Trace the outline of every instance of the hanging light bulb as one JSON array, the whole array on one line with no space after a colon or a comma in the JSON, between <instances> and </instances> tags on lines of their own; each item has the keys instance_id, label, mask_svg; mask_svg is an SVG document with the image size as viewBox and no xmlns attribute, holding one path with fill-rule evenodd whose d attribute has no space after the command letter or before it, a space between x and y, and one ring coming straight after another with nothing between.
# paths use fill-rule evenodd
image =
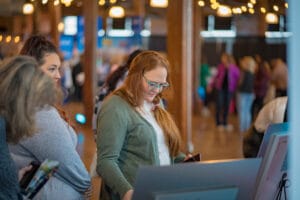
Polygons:
<instances>
[{"instance_id":1,"label":"hanging light bulb","mask_svg":"<svg viewBox=\"0 0 300 200\"><path fill-rule=\"evenodd\" d=\"M272 13L267 13L265 17L266 22L270 24L277 24L278 22L278 16L276 14Z\"/></svg>"},{"instance_id":2,"label":"hanging light bulb","mask_svg":"<svg viewBox=\"0 0 300 200\"><path fill-rule=\"evenodd\" d=\"M28 15L33 13L34 12L34 8L33 4L29 3L25 3L23 6L23 14Z\"/></svg>"},{"instance_id":3,"label":"hanging light bulb","mask_svg":"<svg viewBox=\"0 0 300 200\"><path fill-rule=\"evenodd\" d=\"M61 3L65 5L67 7L71 6L73 0L61 0Z\"/></svg>"},{"instance_id":4,"label":"hanging light bulb","mask_svg":"<svg viewBox=\"0 0 300 200\"><path fill-rule=\"evenodd\" d=\"M277 5L273 5L273 10L277 12L279 11L279 7Z\"/></svg>"},{"instance_id":5,"label":"hanging light bulb","mask_svg":"<svg viewBox=\"0 0 300 200\"><path fill-rule=\"evenodd\" d=\"M16 36L14 39L15 44L16 43L20 42L20 36Z\"/></svg>"},{"instance_id":6,"label":"hanging light bulb","mask_svg":"<svg viewBox=\"0 0 300 200\"><path fill-rule=\"evenodd\" d=\"M260 8L261 13L266 13L266 9L263 7Z\"/></svg>"},{"instance_id":7,"label":"hanging light bulb","mask_svg":"<svg viewBox=\"0 0 300 200\"><path fill-rule=\"evenodd\" d=\"M150 2L150 6L153 7L166 8L168 5L168 0L151 0Z\"/></svg>"},{"instance_id":8,"label":"hanging light bulb","mask_svg":"<svg viewBox=\"0 0 300 200\"><path fill-rule=\"evenodd\" d=\"M58 4L60 3L59 0L54 0L53 5L54 3L54 6L60 5Z\"/></svg>"},{"instance_id":9,"label":"hanging light bulb","mask_svg":"<svg viewBox=\"0 0 300 200\"><path fill-rule=\"evenodd\" d=\"M198 4L200 7L204 7L205 5L205 4L204 0L199 0L198 3Z\"/></svg>"},{"instance_id":10,"label":"hanging light bulb","mask_svg":"<svg viewBox=\"0 0 300 200\"><path fill-rule=\"evenodd\" d=\"M125 16L125 11L123 7L119 6L112 6L109 11L109 16L113 18L121 18Z\"/></svg>"},{"instance_id":11,"label":"hanging light bulb","mask_svg":"<svg viewBox=\"0 0 300 200\"><path fill-rule=\"evenodd\" d=\"M220 5L218 8L217 13L218 16L225 17L230 17L232 14L232 12L229 6L224 5Z\"/></svg>"},{"instance_id":12,"label":"hanging light bulb","mask_svg":"<svg viewBox=\"0 0 300 200\"><path fill-rule=\"evenodd\" d=\"M8 35L5 40L7 44L8 43L11 41L12 37L9 35Z\"/></svg>"},{"instance_id":13,"label":"hanging light bulb","mask_svg":"<svg viewBox=\"0 0 300 200\"><path fill-rule=\"evenodd\" d=\"M61 32L59 33L63 32L64 28L65 27L63 22L59 22L57 28L58 32Z\"/></svg>"}]
</instances>

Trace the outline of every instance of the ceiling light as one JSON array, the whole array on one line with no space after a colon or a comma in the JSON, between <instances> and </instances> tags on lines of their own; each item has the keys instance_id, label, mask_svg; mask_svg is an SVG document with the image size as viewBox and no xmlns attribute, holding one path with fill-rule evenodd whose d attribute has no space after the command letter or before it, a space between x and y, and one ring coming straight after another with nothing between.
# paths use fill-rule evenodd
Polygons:
<instances>
[{"instance_id":1,"label":"ceiling light","mask_svg":"<svg viewBox=\"0 0 300 200\"><path fill-rule=\"evenodd\" d=\"M125 11L123 7L119 6L114 6L110 8L109 12L109 16L112 18L121 18L125 16Z\"/></svg>"},{"instance_id":2,"label":"ceiling light","mask_svg":"<svg viewBox=\"0 0 300 200\"><path fill-rule=\"evenodd\" d=\"M221 5L220 5L217 11L217 15L223 17L230 17L232 14L232 12L229 6Z\"/></svg>"},{"instance_id":3,"label":"ceiling light","mask_svg":"<svg viewBox=\"0 0 300 200\"><path fill-rule=\"evenodd\" d=\"M98 3L98 5L103 6L105 5L105 0L99 0Z\"/></svg>"},{"instance_id":4,"label":"ceiling light","mask_svg":"<svg viewBox=\"0 0 300 200\"><path fill-rule=\"evenodd\" d=\"M9 35L8 35L5 40L7 44L8 43L11 41L12 37Z\"/></svg>"},{"instance_id":5,"label":"ceiling light","mask_svg":"<svg viewBox=\"0 0 300 200\"><path fill-rule=\"evenodd\" d=\"M242 6L241 8L243 12L247 12L247 7L246 6Z\"/></svg>"},{"instance_id":6,"label":"ceiling light","mask_svg":"<svg viewBox=\"0 0 300 200\"><path fill-rule=\"evenodd\" d=\"M214 11L215 10L220 6L219 3L213 3L212 5L211 3L211 7Z\"/></svg>"},{"instance_id":7,"label":"ceiling light","mask_svg":"<svg viewBox=\"0 0 300 200\"><path fill-rule=\"evenodd\" d=\"M239 7L235 7L237 8L233 8L232 11L234 14L241 14L242 13L242 9Z\"/></svg>"},{"instance_id":8,"label":"ceiling light","mask_svg":"<svg viewBox=\"0 0 300 200\"><path fill-rule=\"evenodd\" d=\"M198 4L200 7L204 7L205 6L205 2L203 0L199 0L198 3Z\"/></svg>"},{"instance_id":9,"label":"ceiling light","mask_svg":"<svg viewBox=\"0 0 300 200\"><path fill-rule=\"evenodd\" d=\"M265 17L266 22L269 24L277 24L278 22L278 16L276 14L272 13L267 13Z\"/></svg>"},{"instance_id":10,"label":"ceiling light","mask_svg":"<svg viewBox=\"0 0 300 200\"><path fill-rule=\"evenodd\" d=\"M151 0L150 2L150 6L153 7L166 8L168 5L168 0Z\"/></svg>"},{"instance_id":11,"label":"ceiling light","mask_svg":"<svg viewBox=\"0 0 300 200\"><path fill-rule=\"evenodd\" d=\"M23 14L28 15L33 13L34 12L34 8L33 4L29 3L25 3L23 6Z\"/></svg>"},{"instance_id":12,"label":"ceiling light","mask_svg":"<svg viewBox=\"0 0 300 200\"><path fill-rule=\"evenodd\" d=\"M266 8L262 7L260 9L261 13L266 13Z\"/></svg>"},{"instance_id":13,"label":"ceiling light","mask_svg":"<svg viewBox=\"0 0 300 200\"><path fill-rule=\"evenodd\" d=\"M20 41L20 36L17 36L14 38L14 42L17 43Z\"/></svg>"},{"instance_id":14,"label":"ceiling light","mask_svg":"<svg viewBox=\"0 0 300 200\"><path fill-rule=\"evenodd\" d=\"M58 4L60 3L59 0L54 0L54 4L53 2L54 6L60 5Z\"/></svg>"},{"instance_id":15,"label":"ceiling light","mask_svg":"<svg viewBox=\"0 0 300 200\"><path fill-rule=\"evenodd\" d=\"M279 11L279 7L277 5L273 5L273 10L275 11Z\"/></svg>"},{"instance_id":16,"label":"ceiling light","mask_svg":"<svg viewBox=\"0 0 300 200\"><path fill-rule=\"evenodd\" d=\"M63 22L59 22L57 28L58 32L61 32L59 33L63 32L64 28L64 23Z\"/></svg>"},{"instance_id":17,"label":"ceiling light","mask_svg":"<svg viewBox=\"0 0 300 200\"><path fill-rule=\"evenodd\" d=\"M253 8L254 7L252 3L248 3L247 5L249 8Z\"/></svg>"},{"instance_id":18,"label":"ceiling light","mask_svg":"<svg viewBox=\"0 0 300 200\"><path fill-rule=\"evenodd\" d=\"M249 12L250 14L254 14L255 12L256 11L252 8L249 8Z\"/></svg>"}]
</instances>

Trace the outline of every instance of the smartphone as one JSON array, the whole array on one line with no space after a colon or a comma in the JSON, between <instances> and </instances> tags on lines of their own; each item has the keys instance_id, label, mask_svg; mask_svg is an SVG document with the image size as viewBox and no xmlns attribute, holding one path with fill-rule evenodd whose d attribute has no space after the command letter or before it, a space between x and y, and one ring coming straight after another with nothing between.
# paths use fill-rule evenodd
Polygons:
<instances>
[{"instance_id":1,"label":"smartphone","mask_svg":"<svg viewBox=\"0 0 300 200\"><path fill-rule=\"evenodd\" d=\"M30 164L31 166L32 164L32 166L31 170L26 172L22 178L19 183L20 184L20 188L23 190L25 190L29 183L40 166L40 162L36 161L32 161Z\"/></svg>"},{"instance_id":2,"label":"smartphone","mask_svg":"<svg viewBox=\"0 0 300 200\"><path fill-rule=\"evenodd\" d=\"M201 159L201 154L199 153L191 157L184 161L182 162L199 162Z\"/></svg>"}]
</instances>

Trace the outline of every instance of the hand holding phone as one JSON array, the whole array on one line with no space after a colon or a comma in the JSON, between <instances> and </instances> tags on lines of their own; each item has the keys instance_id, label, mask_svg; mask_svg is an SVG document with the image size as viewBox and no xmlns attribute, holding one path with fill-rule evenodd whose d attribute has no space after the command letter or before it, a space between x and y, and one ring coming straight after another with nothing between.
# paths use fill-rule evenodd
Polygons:
<instances>
[{"instance_id":1,"label":"hand holding phone","mask_svg":"<svg viewBox=\"0 0 300 200\"><path fill-rule=\"evenodd\" d=\"M201 159L201 154L199 153L195 155L190 157L187 159L182 162L199 162Z\"/></svg>"},{"instance_id":2,"label":"hand holding phone","mask_svg":"<svg viewBox=\"0 0 300 200\"><path fill-rule=\"evenodd\" d=\"M21 188L22 189L26 189L26 188L28 185L30 181L33 177L35 173L38 169L40 165L40 162L36 161L33 161L29 164L32 166L30 170L26 172L25 173L21 179L19 183Z\"/></svg>"}]
</instances>

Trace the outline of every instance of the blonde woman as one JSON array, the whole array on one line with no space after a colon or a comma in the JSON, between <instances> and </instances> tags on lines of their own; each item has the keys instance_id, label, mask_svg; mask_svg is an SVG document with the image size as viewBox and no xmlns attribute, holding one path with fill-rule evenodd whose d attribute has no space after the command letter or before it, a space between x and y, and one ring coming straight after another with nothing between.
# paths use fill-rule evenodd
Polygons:
<instances>
[{"instance_id":1,"label":"blonde woman","mask_svg":"<svg viewBox=\"0 0 300 200\"><path fill-rule=\"evenodd\" d=\"M57 88L51 79L42 72L34 59L29 57L19 56L10 59L2 63L0 67L0 131L0 199L9 199L13 200L17 199L21 199L17 174L17 170L15 164L10 156L7 142L12 143L16 143L25 138L32 137L36 130L35 113L41 109L48 109L50 105L54 104L57 98Z\"/></svg>"},{"instance_id":2,"label":"blonde woman","mask_svg":"<svg viewBox=\"0 0 300 200\"><path fill-rule=\"evenodd\" d=\"M254 89L255 71L257 67L257 65L253 57L248 56L244 56L246 57L243 57L240 63L242 72L241 75L238 90L238 108L239 122L239 126L240 132L245 132L250 127L252 119L251 114L251 108L254 98Z\"/></svg>"}]
</instances>

